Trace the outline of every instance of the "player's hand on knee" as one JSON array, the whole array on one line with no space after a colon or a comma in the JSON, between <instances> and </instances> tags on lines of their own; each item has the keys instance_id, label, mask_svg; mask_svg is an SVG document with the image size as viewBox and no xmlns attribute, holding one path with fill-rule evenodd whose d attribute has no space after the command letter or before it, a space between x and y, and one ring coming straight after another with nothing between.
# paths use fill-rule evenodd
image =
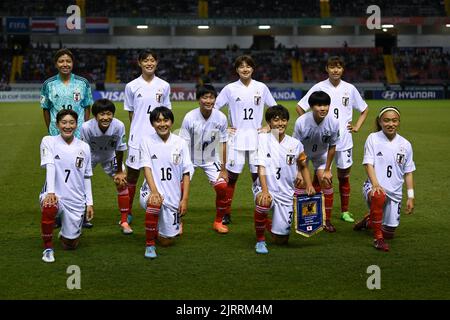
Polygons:
<instances>
[{"instance_id":1,"label":"player's hand on knee","mask_svg":"<svg viewBox=\"0 0 450 320\"><path fill-rule=\"evenodd\" d=\"M158 192L154 192L156 193L151 193L148 199L147 204L152 206L155 207L161 207L164 200L163 196Z\"/></svg>"},{"instance_id":2,"label":"player's hand on knee","mask_svg":"<svg viewBox=\"0 0 450 320\"><path fill-rule=\"evenodd\" d=\"M180 215L180 216L184 216L187 213L188 201L187 199L182 199L180 202L178 210Z\"/></svg>"},{"instance_id":3,"label":"player's hand on knee","mask_svg":"<svg viewBox=\"0 0 450 320\"><path fill-rule=\"evenodd\" d=\"M383 188L379 185L373 185L372 188L371 192L371 196L374 196L376 193L381 194L385 194L385 192Z\"/></svg>"},{"instance_id":4,"label":"player's hand on knee","mask_svg":"<svg viewBox=\"0 0 450 320\"><path fill-rule=\"evenodd\" d=\"M270 194L270 193L262 191L262 192L257 195L256 202L257 205L265 207L270 207L270 206L272 202L272 197Z\"/></svg>"},{"instance_id":5,"label":"player's hand on knee","mask_svg":"<svg viewBox=\"0 0 450 320\"><path fill-rule=\"evenodd\" d=\"M310 185L306 186L306 189L305 187L307 195L311 196L315 194L316 193L315 189L311 183Z\"/></svg>"},{"instance_id":6,"label":"player's hand on knee","mask_svg":"<svg viewBox=\"0 0 450 320\"><path fill-rule=\"evenodd\" d=\"M126 178L127 176L125 172L117 172L113 177L114 182L118 188L123 188L127 186L127 180Z\"/></svg>"},{"instance_id":7,"label":"player's hand on knee","mask_svg":"<svg viewBox=\"0 0 450 320\"><path fill-rule=\"evenodd\" d=\"M324 170L322 178L322 180L324 184L324 186L329 187L333 186L332 185L332 175L331 170Z\"/></svg>"},{"instance_id":8,"label":"player's hand on knee","mask_svg":"<svg viewBox=\"0 0 450 320\"><path fill-rule=\"evenodd\" d=\"M56 197L55 193L48 193L44 199L43 202L43 206L46 207L56 206L58 201L57 197Z\"/></svg>"},{"instance_id":9,"label":"player's hand on knee","mask_svg":"<svg viewBox=\"0 0 450 320\"><path fill-rule=\"evenodd\" d=\"M94 210L92 205L88 205L86 208L86 217L87 221L91 221L93 219L94 215Z\"/></svg>"}]
</instances>

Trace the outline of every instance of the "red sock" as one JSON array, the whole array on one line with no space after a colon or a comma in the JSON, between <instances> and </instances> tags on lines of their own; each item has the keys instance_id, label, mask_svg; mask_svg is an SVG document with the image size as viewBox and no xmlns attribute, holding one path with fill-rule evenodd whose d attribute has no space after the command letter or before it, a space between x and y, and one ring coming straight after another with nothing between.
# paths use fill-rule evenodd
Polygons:
<instances>
[{"instance_id":1,"label":"red sock","mask_svg":"<svg viewBox=\"0 0 450 320\"><path fill-rule=\"evenodd\" d=\"M228 182L227 187L226 194L227 202L227 206L225 210L225 214L231 215L231 206L235 189L236 185L236 181L232 181L234 182Z\"/></svg>"},{"instance_id":2,"label":"red sock","mask_svg":"<svg viewBox=\"0 0 450 320\"><path fill-rule=\"evenodd\" d=\"M262 206L256 205L254 213L254 219L256 235L257 241L265 241L265 232L268 214L268 213L270 209L271 208Z\"/></svg>"},{"instance_id":3,"label":"red sock","mask_svg":"<svg viewBox=\"0 0 450 320\"><path fill-rule=\"evenodd\" d=\"M128 183L129 202L129 212L127 213L131 214L132 210L132 207L135 194L136 188L136 184Z\"/></svg>"},{"instance_id":4,"label":"red sock","mask_svg":"<svg viewBox=\"0 0 450 320\"><path fill-rule=\"evenodd\" d=\"M377 192L371 197L370 210L370 214L371 226L373 229L374 238L377 239L383 238L383 235L381 227L382 226L383 212L384 205L386 198L385 194L381 192Z\"/></svg>"},{"instance_id":5,"label":"red sock","mask_svg":"<svg viewBox=\"0 0 450 320\"><path fill-rule=\"evenodd\" d=\"M319 192L321 192L321 187L317 176L315 173L313 180L312 185L313 183L314 190L315 188L316 193Z\"/></svg>"},{"instance_id":6,"label":"red sock","mask_svg":"<svg viewBox=\"0 0 450 320\"><path fill-rule=\"evenodd\" d=\"M347 212L349 207L350 190L349 175L345 177L337 179L339 180L339 188L341 203L341 212Z\"/></svg>"},{"instance_id":7,"label":"red sock","mask_svg":"<svg viewBox=\"0 0 450 320\"><path fill-rule=\"evenodd\" d=\"M330 188L324 188L323 191L324 196L325 200L325 204L326 220L331 220L331 216L333 205L333 189L332 187Z\"/></svg>"},{"instance_id":8,"label":"red sock","mask_svg":"<svg viewBox=\"0 0 450 320\"><path fill-rule=\"evenodd\" d=\"M222 222L222 219L228 207L227 192L227 184L225 180L219 180L214 184L214 188L216 193L216 213L215 222Z\"/></svg>"},{"instance_id":9,"label":"red sock","mask_svg":"<svg viewBox=\"0 0 450 320\"><path fill-rule=\"evenodd\" d=\"M45 249L49 248L53 248L53 246L52 242L54 226L58 210L57 206L52 206L50 207L42 207L41 210L42 214L41 221L41 236L43 240Z\"/></svg>"},{"instance_id":10,"label":"red sock","mask_svg":"<svg viewBox=\"0 0 450 320\"><path fill-rule=\"evenodd\" d=\"M145 217L146 240L146 246L154 246L155 244L156 239L158 235L158 226L159 214L161 207L157 206L147 205Z\"/></svg>"},{"instance_id":11,"label":"red sock","mask_svg":"<svg viewBox=\"0 0 450 320\"><path fill-rule=\"evenodd\" d=\"M129 196L129 192L128 188L125 187L125 188L118 190L118 204L121 215L121 224L125 222L127 222L127 217L130 210L129 208L130 202Z\"/></svg>"}]
</instances>

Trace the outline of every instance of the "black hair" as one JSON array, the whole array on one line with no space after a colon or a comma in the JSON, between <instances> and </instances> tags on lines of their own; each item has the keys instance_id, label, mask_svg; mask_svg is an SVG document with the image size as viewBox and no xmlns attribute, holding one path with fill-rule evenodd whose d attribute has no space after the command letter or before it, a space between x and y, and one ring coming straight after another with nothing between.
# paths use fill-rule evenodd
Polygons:
<instances>
[{"instance_id":1,"label":"black hair","mask_svg":"<svg viewBox=\"0 0 450 320\"><path fill-rule=\"evenodd\" d=\"M199 87L196 92L196 98L197 100L201 98L204 95L209 93L214 95L214 97L217 97L217 92L213 85L208 84L204 84L204 85Z\"/></svg>"},{"instance_id":2,"label":"black hair","mask_svg":"<svg viewBox=\"0 0 450 320\"><path fill-rule=\"evenodd\" d=\"M328 105L328 107L331 103L331 99L329 95L326 92L322 91L314 91L310 96L308 100L308 103L311 108L314 106L321 106Z\"/></svg>"},{"instance_id":3,"label":"black hair","mask_svg":"<svg viewBox=\"0 0 450 320\"><path fill-rule=\"evenodd\" d=\"M382 130L382 128L379 123L380 118L383 113L388 111L383 111L389 108L390 109L394 109L396 110L400 120L400 112L398 108L394 106L386 106L382 108L375 119L375 132ZM392 110L392 111L396 112L393 110Z\"/></svg>"},{"instance_id":4,"label":"black hair","mask_svg":"<svg viewBox=\"0 0 450 320\"><path fill-rule=\"evenodd\" d=\"M238 57L237 57L234 63L234 68L236 69L244 62L254 69L255 69L256 66L254 61L252 57L249 55L242 55Z\"/></svg>"},{"instance_id":5,"label":"black hair","mask_svg":"<svg viewBox=\"0 0 450 320\"><path fill-rule=\"evenodd\" d=\"M170 119L174 124L174 117L173 113L169 108L162 106L160 107L158 107L153 110L150 115L150 120L151 124L152 124L158 120L160 115L162 115L164 119Z\"/></svg>"},{"instance_id":6,"label":"black hair","mask_svg":"<svg viewBox=\"0 0 450 320\"><path fill-rule=\"evenodd\" d=\"M140 52L138 57L138 61L140 61L144 60L150 56L151 56L157 61L158 61L158 57L156 53L154 51L147 49L144 50Z\"/></svg>"},{"instance_id":7,"label":"black hair","mask_svg":"<svg viewBox=\"0 0 450 320\"><path fill-rule=\"evenodd\" d=\"M114 115L116 109L114 104L111 100L107 99L97 99L92 106L92 112L94 116L102 112L109 111L113 113Z\"/></svg>"},{"instance_id":8,"label":"black hair","mask_svg":"<svg viewBox=\"0 0 450 320\"><path fill-rule=\"evenodd\" d=\"M276 105L267 109L265 115L265 119L268 124L272 119L278 117L281 119L289 120L289 112L287 108L282 105Z\"/></svg>"},{"instance_id":9,"label":"black hair","mask_svg":"<svg viewBox=\"0 0 450 320\"><path fill-rule=\"evenodd\" d=\"M55 54L54 59L55 64L62 55L68 55L71 59L73 63L74 59L74 56L72 52L69 49L65 48L61 48L63 49L59 49Z\"/></svg>"},{"instance_id":10,"label":"black hair","mask_svg":"<svg viewBox=\"0 0 450 320\"><path fill-rule=\"evenodd\" d=\"M66 115L70 115L74 118L77 123L78 121L78 114L74 111L70 109L63 109L59 111L56 116L56 123L59 123Z\"/></svg>"},{"instance_id":11,"label":"black hair","mask_svg":"<svg viewBox=\"0 0 450 320\"><path fill-rule=\"evenodd\" d=\"M335 66L341 66L343 69L345 66L345 64L343 58L338 56L332 56L328 58L326 67Z\"/></svg>"}]
</instances>

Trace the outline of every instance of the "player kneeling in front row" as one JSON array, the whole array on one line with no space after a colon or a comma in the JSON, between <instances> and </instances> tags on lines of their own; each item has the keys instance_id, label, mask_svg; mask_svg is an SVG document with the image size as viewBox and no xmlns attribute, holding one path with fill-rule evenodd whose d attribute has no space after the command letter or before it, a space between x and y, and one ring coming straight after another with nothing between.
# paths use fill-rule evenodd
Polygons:
<instances>
[{"instance_id":1,"label":"player kneeling in front row","mask_svg":"<svg viewBox=\"0 0 450 320\"><path fill-rule=\"evenodd\" d=\"M107 99L99 99L93 104L92 108L93 118L83 124L81 130L81 139L90 145L92 157L92 170L99 162L106 174L112 177L117 189L118 195L118 203L121 214L121 219L120 223L123 234L132 234L133 232L127 221L129 210L129 197L126 178L126 174L123 170L123 155L127 147L125 140L125 128L124 123L114 117L116 109L114 103Z\"/></svg>"},{"instance_id":2,"label":"player kneeling in front row","mask_svg":"<svg viewBox=\"0 0 450 320\"><path fill-rule=\"evenodd\" d=\"M406 205L406 213L411 214L414 208L413 171L415 171L415 165L413 161L413 153L411 143L398 134L397 130L400 123L400 111L394 107L384 107L376 119L377 132L371 133L365 142L363 163L368 177L363 188L364 196L371 211L362 220L355 224L354 229L356 231L367 228L372 228L374 236L374 247L379 250L389 251L389 246L384 240L393 238L395 230L399 225L401 206L403 181L406 182L408 199Z\"/></svg>"},{"instance_id":3,"label":"player kneeling in front row","mask_svg":"<svg viewBox=\"0 0 450 320\"><path fill-rule=\"evenodd\" d=\"M228 227L222 223L225 212L231 200L226 197L228 177L225 166L226 158L227 124L226 116L218 110L213 108L217 94L215 88L211 85L205 85L197 89L197 97L200 107L193 110L186 114L183 121L180 132L180 137L186 140L190 148L191 154L191 159L195 168L199 167L207 174L210 184L213 186L216 193L216 216L213 225L213 229L219 233L224 234L228 233Z\"/></svg>"},{"instance_id":4,"label":"player kneeling in front row","mask_svg":"<svg viewBox=\"0 0 450 320\"><path fill-rule=\"evenodd\" d=\"M308 159L312 161L313 166L325 198L325 206L326 218L324 230L328 232L335 232L336 230L331 221L333 202L333 192L331 166L335 155L336 145L339 140L339 121L329 114L329 108L331 100L330 96L324 91L316 91L311 94L307 102L311 107L312 111L300 116L296 121L293 136L301 141ZM300 193L305 193L302 189ZM300 189L304 188L303 185Z\"/></svg>"},{"instance_id":5,"label":"player kneeling in front row","mask_svg":"<svg viewBox=\"0 0 450 320\"><path fill-rule=\"evenodd\" d=\"M140 203L146 212L145 216L146 244L145 257L152 259L157 257L155 244L157 237L161 246L167 246L172 244L175 236L180 233L180 216L185 215L187 210L190 181L190 172L194 171L186 141L170 131L175 120L172 111L165 107L157 107L150 113L150 121L156 132L147 136L143 137L140 147L140 167L144 169L145 180L140 191ZM183 193L180 187L183 182Z\"/></svg>"},{"instance_id":6,"label":"player kneeling in front row","mask_svg":"<svg viewBox=\"0 0 450 320\"><path fill-rule=\"evenodd\" d=\"M41 157L41 167L46 167L46 181L40 195L40 202L42 215L41 222L42 237L45 249L42 258L43 262L55 262L52 238L57 213L61 216L61 223L60 238L64 249L68 250L75 249L78 245L85 213L88 221L93 218L94 212L90 177L92 176L91 157L89 145L74 136L77 125L78 115L74 110L62 109L56 116L56 124L61 134L54 136L45 136L42 140L40 147Z\"/></svg>"},{"instance_id":7,"label":"player kneeling in front row","mask_svg":"<svg viewBox=\"0 0 450 320\"><path fill-rule=\"evenodd\" d=\"M278 105L267 109L265 118L272 132L259 134L258 150L256 162L258 166L258 178L254 186L256 208L254 214L257 241L255 249L257 254L267 254L268 252L264 234L266 229L268 212L273 208L273 220L270 228L274 242L278 244L287 244L293 217L294 204L293 200L295 184L302 179L296 172L301 171L306 188L307 195L311 195L315 193L306 163L306 157L301 142L285 133L289 119L289 112L285 107Z\"/></svg>"}]
</instances>

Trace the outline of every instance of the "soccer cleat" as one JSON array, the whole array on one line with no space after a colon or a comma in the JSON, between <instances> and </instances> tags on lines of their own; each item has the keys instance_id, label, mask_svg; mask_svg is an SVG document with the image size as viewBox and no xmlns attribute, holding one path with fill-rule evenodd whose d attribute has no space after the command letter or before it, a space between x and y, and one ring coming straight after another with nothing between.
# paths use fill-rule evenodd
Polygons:
<instances>
[{"instance_id":1,"label":"soccer cleat","mask_svg":"<svg viewBox=\"0 0 450 320\"><path fill-rule=\"evenodd\" d=\"M122 229L122 233L126 235L129 235L133 233L133 231L127 222L125 222L121 224Z\"/></svg>"},{"instance_id":2,"label":"soccer cleat","mask_svg":"<svg viewBox=\"0 0 450 320\"><path fill-rule=\"evenodd\" d=\"M389 245L385 242L383 238L378 238L380 239L374 239L374 243L373 244L376 249L379 250L387 252L389 251Z\"/></svg>"},{"instance_id":3,"label":"soccer cleat","mask_svg":"<svg viewBox=\"0 0 450 320\"><path fill-rule=\"evenodd\" d=\"M336 229L331 222L328 220L327 219L324 227L324 230L327 232L332 233L336 232Z\"/></svg>"},{"instance_id":4,"label":"soccer cleat","mask_svg":"<svg viewBox=\"0 0 450 320\"><path fill-rule=\"evenodd\" d=\"M231 216L229 214L225 214L223 217L222 222L222 224L227 225L231 223L232 222L231 220Z\"/></svg>"},{"instance_id":5,"label":"soccer cleat","mask_svg":"<svg viewBox=\"0 0 450 320\"><path fill-rule=\"evenodd\" d=\"M214 222L213 225L213 229L219 233L221 234L225 234L229 232L229 231L228 227L221 222Z\"/></svg>"},{"instance_id":6,"label":"soccer cleat","mask_svg":"<svg viewBox=\"0 0 450 320\"><path fill-rule=\"evenodd\" d=\"M355 225L354 223L353 229L354 231L358 231L367 229L367 227L368 223L370 214L366 214L363 218L363 219L358 222Z\"/></svg>"},{"instance_id":7,"label":"soccer cleat","mask_svg":"<svg viewBox=\"0 0 450 320\"><path fill-rule=\"evenodd\" d=\"M354 221L352 214L347 211L346 212L342 212L341 217L342 220L346 222L353 223Z\"/></svg>"},{"instance_id":8,"label":"soccer cleat","mask_svg":"<svg viewBox=\"0 0 450 320\"><path fill-rule=\"evenodd\" d=\"M43 251L43 253L42 260L47 263L51 263L55 261L54 254L54 250L50 248L48 248Z\"/></svg>"},{"instance_id":9,"label":"soccer cleat","mask_svg":"<svg viewBox=\"0 0 450 320\"><path fill-rule=\"evenodd\" d=\"M145 258L152 259L157 258L156 250L155 246L146 246L145 255L144 253Z\"/></svg>"},{"instance_id":10,"label":"soccer cleat","mask_svg":"<svg viewBox=\"0 0 450 320\"><path fill-rule=\"evenodd\" d=\"M267 248L266 242L264 241L258 241L255 246L256 252L258 254L268 254L269 252Z\"/></svg>"}]
</instances>

